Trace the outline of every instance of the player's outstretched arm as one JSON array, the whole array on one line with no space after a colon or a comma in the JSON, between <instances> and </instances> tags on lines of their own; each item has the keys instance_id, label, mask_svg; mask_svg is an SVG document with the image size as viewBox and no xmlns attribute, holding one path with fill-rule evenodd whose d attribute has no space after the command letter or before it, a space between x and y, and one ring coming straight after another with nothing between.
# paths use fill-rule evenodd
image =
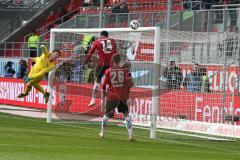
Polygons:
<instances>
[{"instance_id":1,"label":"player's outstretched arm","mask_svg":"<svg viewBox=\"0 0 240 160\"><path fill-rule=\"evenodd\" d=\"M48 50L45 45L41 45L40 47L42 51L42 53L46 56L50 55L49 54Z\"/></svg>"}]
</instances>

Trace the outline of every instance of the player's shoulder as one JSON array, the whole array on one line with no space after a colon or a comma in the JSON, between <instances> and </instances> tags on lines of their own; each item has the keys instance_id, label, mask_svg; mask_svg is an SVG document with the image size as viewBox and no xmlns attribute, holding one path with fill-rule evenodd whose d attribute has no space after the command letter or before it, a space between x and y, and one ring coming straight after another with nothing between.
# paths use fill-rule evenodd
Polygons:
<instances>
[{"instance_id":1,"label":"player's shoulder","mask_svg":"<svg viewBox=\"0 0 240 160\"><path fill-rule=\"evenodd\" d=\"M94 44L100 44L103 39L101 38L96 39L93 43Z\"/></svg>"},{"instance_id":2,"label":"player's shoulder","mask_svg":"<svg viewBox=\"0 0 240 160\"><path fill-rule=\"evenodd\" d=\"M98 39L94 41L93 44L95 44L98 43L96 44L101 43L101 39Z\"/></svg>"},{"instance_id":3,"label":"player's shoulder","mask_svg":"<svg viewBox=\"0 0 240 160\"><path fill-rule=\"evenodd\" d=\"M109 74L111 72L111 68L109 68L105 70L105 74Z\"/></svg>"}]
</instances>

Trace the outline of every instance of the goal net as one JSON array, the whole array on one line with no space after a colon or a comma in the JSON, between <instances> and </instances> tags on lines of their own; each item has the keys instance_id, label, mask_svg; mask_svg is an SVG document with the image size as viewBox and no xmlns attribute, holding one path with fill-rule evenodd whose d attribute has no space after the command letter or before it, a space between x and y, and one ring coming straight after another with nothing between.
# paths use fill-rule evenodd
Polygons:
<instances>
[{"instance_id":1,"label":"goal net","mask_svg":"<svg viewBox=\"0 0 240 160\"><path fill-rule=\"evenodd\" d=\"M115 39L118 53L127 57L131 64L131 74L134 81L134 86L131 90L128 102L129 110L135 127L150 129L150 137L156 138L156 131L160 131L160 136L190 136L196 138L208 138L220 140L231 139L239 136L239 130L236 119L237 117L237 109L234 104L236 100L237 84L237 76L228 77L230 70L237 72L237 68L232 61L234 61L234 57L226 57L227 35L221 33L215 34L172 31L167 32L154 27L145 27L134 30L127 28L74 29L52 29L50 39L50 50L57 48L61 50L61 56L59 59L59 68L49 73L49 89L51 93L51 100L48 105L47 122L57 121L67 122L84 121L93 122L100 121L103 113L105 101L99 90L94 107L87 107L91 99L93 85L95 78L94 73L94 68L96 67L97 57L95 53L91 61L82 68L88 49L84 45L84 37L88 36L94 39L99 38L100 32L104 30L109 31L109 37ZM118 113L116 109L112 121L120 124L123 115ZM196 70L197 68L199 72L192 72ZM231 91L227 86L231 86Z\"/></svg>"}]
</instances>

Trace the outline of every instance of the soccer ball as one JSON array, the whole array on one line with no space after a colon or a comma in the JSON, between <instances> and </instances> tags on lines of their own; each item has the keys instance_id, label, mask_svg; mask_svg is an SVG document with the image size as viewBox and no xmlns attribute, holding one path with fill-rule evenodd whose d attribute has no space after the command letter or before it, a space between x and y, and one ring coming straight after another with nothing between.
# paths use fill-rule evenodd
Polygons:
<instances>
[{"instance_id":1,"label":"soccer ball","mask_svg":"<svg viewBox=\"0 0 240 160\"><path fill-rule=\"evenodd\" d=\"M140 26L139 22L136 20L132 20L130 23L130 27L134 30L138 29Z\"/></svg>"}]
</instances>

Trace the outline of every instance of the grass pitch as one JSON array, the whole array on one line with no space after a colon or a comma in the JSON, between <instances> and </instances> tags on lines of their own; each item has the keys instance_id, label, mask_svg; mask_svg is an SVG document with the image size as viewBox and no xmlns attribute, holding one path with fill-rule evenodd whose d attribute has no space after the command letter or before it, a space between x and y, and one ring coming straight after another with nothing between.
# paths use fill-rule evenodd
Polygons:
<instances>
[{"instance_id":1,"label":"grass pitch","mask_svg":"<svg viewBox=\"0 0 240 160\"><path fill-rule=\"evenodd\" d=\"M106 136L104 139L100 139L98 135L100 124L82 124L78 123L72 124L47 124L44 119L36 119L10 115L0 113L0 160L240 160L240 145L239 141L233 142L214 141L194 139L190 139L176 135L171 135L164 133L158 133L158 138L154 140L148 138L149 136L149 130L134 129L134 132L137 142L129 142L127 138L127 132L124 127L114 126L108 126Z\"/></svg>"}]
</instances>

